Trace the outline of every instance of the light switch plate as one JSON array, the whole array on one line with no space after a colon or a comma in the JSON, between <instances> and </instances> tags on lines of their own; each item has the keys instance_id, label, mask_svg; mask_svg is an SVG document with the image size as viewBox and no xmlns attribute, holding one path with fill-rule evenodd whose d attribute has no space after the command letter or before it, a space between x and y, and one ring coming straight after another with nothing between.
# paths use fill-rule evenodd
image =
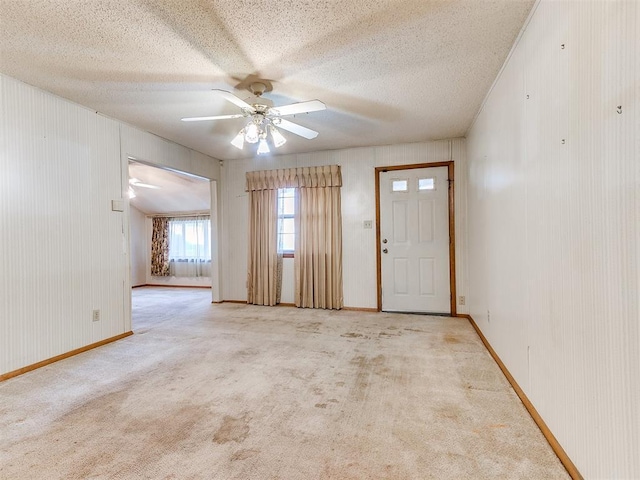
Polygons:
<instances>
[{"instance_id":1,"label":"light switch plate","mask_svg":"<svg viewBox=\"0 0 640 480\"><path fill-rule=\"evenodd\" d=\"M123 212L124 210L124 202L121 198L117 200L112 200L111 203L111 207L112 211Z\"/></svg>"}]
</instances>

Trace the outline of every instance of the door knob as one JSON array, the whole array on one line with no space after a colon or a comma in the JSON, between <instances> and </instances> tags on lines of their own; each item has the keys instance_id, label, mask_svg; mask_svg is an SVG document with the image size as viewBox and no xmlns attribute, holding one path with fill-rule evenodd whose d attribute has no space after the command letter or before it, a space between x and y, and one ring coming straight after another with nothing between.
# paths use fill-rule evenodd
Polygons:
<instances>
[{"instance_id":1,"label":"door knob","mask_svg":"<svg viewBox=\"0 0 640 480\"><path fill-rule=\"evenodd\" d=\"M383 248L383 253L386 254L388 253L388 249L386 247L384 250Z\"/></svg>"},{"instance_id":2,"label":"door knob","mask_svg":"<svg viewBox=\"0 0 640 480\"><path fill-rule=\"evenodd\" d=\"M386 238L382 240L382 241L385 245L388 241Z\"/></svg>"}]
</instances>

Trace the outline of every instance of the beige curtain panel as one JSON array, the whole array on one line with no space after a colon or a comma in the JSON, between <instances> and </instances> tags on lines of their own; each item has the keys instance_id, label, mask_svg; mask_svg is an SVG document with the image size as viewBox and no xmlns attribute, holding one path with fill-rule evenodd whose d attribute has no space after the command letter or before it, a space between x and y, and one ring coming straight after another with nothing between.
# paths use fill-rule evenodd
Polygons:
<instances>
[{"instance_id":1,"label":"beige curtain panel","mask_svg":"<svg viewBox=\"0 0 640 480\"><path fill-rule=\"evenodd\" d=\"M154 217L152 220L152 241L151 264L151 276L170 276L169 249L169 218L163 217Z\"/></svg>"},{"instance_id":2,"label":"beige curtain panel","mask_svg":"<svg viewBox=\"0 0 640 480\"><path fill-rule=\"evenodd\" d=\"M296 188L296 244L294 258L295 284L295 304L299 307L333 309L343 308L342 255L342 230L340 189L342 182L340 165L329 166L309 167L247 172L246 177L246 188L250 196L250 248L248 289L250 303L269 305L275 304L258 301L271 300L277 292L279 298L280 284L274 283L274 278L281 280L281 258L277 253L277 188Z\"/></svg>"},{"instance_id":3,"label":"beige curtain panel","mask_svg":"<svg viewBox=\"0 0 640 480\"><path fill-rule=\"evenodd\" d=\"M343 305L342 258L342 228L340 187L336 186L300 188L298 194L296 233L296 243L294 263L295 279L295 304L299 307L331 309L341 309Z\"/></svg>"},{"instance_id":4,"label":"beige curtain panel","mask_svg":"<svg viewBox=\"0 0 640 480\"><path fill-rule=\"evenodd\" d=\"M280 302L282 275L282 255L278 253L277 244L277 190L254 190L249 193L250 210L249 215L249 243L247 284L248 298L248 303L258 305L275 305Z\"/></svg>"}]
</instances>

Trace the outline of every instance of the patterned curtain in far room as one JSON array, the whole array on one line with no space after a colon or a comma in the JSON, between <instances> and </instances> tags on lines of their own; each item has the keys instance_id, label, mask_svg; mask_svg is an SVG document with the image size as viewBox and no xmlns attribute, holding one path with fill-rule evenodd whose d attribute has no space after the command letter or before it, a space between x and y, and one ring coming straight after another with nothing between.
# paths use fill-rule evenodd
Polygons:
<instances>
[{"instance_id":1,"label":"patterned curtain in far room","mask_svg":"<svg viewBox=\"0 0 640 480\"><path fill-rule=\"evenodd\" d=\"M152 220L152 238L151 261L151 276L170 276L169 249L169 218L161 217L154 217Z\"/></svg>"}]
</instances>

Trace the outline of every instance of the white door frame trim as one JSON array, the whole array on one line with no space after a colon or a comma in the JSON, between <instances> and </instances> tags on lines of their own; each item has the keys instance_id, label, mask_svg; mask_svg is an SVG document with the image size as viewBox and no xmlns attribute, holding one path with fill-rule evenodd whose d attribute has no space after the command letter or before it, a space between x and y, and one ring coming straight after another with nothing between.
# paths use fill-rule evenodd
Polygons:
<instances>
[{"instance_id":1,"label":"white door frame trim","mask_svg":"<svg viewBox=\"0 0 640 480\"><path fill-rule=\"evenodd\" d=\"M456 302L455 249L455 227L454 204L454 161L444 161L442 162L436 162L419 164L399 165L380 167L375 167L375 191L376 213L376 258L377 280L377 310L382 312L382 285L381 254L380 225L380 173L395 170L405 170L423 168L448 167L448 182L449 234L449 262L450 284L450 316L457 316Z\"/></svg>"}]
</instances>

